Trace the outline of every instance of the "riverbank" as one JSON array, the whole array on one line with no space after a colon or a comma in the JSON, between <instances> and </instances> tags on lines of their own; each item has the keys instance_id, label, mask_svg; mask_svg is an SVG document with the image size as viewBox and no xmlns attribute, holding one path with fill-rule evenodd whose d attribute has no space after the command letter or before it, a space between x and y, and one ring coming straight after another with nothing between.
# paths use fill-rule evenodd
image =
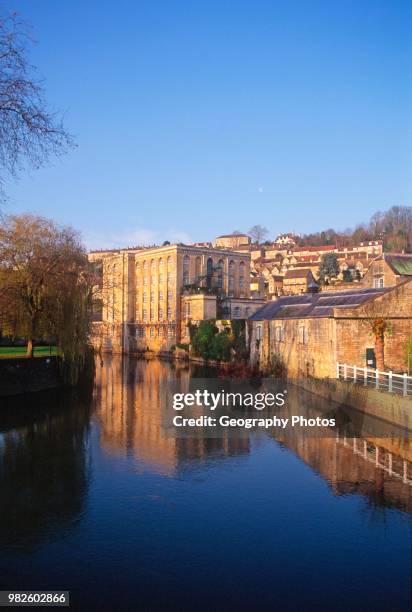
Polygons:
<instances>
[{"instance_id":1,"label":"riverbank","mask_svg":"<svg viewBox=\"0 0 412 612\"><path fill-rule=\"evenodd\" d=\"M302 378L293 383L298 386L329 401L333 401L345 405L389 423L394 424L404 429L412 431L412 402L411 398L389 393L349 382L339 380L329 379Z\"/></svg>"},{"instance_id":2,"label":"riverbank","mask_svg":"<svg viewBox=\"0 0 412 612\"><path fill-rule=\"evenodd\" d=\"M48 390L58 388L62 383L58 365L58 358L53 356L39 357L31 359L14 357L0 360L0 397L5 397L28 393Z\"/></svg>"}]
</instances>

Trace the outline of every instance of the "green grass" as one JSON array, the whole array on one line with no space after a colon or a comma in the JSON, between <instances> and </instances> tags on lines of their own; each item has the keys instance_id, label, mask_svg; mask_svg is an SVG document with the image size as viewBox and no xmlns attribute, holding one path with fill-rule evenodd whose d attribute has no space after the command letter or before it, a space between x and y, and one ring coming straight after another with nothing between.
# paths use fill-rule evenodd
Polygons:
<instances>
[{"instance_id":1,"label":"green grass","mask_svg":"<svg viewBox=\"0 0 412 612\"><path fill-rule=\"evenodd\" d=\"M26 347L0 347L0 359L5 358L20 358L25 357L26 353ZM55 346L50 347L46 346L39 347L34 347L34 357L39 357L53 355L57 355L57 347Z\"/></svg>"}]
</instances>

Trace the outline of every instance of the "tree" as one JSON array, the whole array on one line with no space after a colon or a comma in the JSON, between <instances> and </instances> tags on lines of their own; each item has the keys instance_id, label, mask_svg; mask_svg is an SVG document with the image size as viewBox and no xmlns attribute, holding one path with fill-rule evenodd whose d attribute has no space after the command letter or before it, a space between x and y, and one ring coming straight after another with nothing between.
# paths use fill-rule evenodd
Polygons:
<instances>
[{"instance_id":1,"label":"tree","mask_svg":"<svg viewBox=\"0 0 412 612\"><path fill-rule=\"evenodd\" d=\"M257 243L261 243L266 236L269 234L268 229L260 225L254 225L249 231L249 235L253 241Z\"/></svg>"},{"instance_id":2,"label":"tree","mask_svg":"<svg viewBox=\"0 0 412 612\"><path fill-rule=\"evenodd\" d=\"M94 281L93 272L88 262L86 253L75 230L69 227L60 227L48 219L26 214L6 217L0 231L0 331L5 335L25 337L27 341L27 357L33 357L33 341L38 338L54 338L62 351L63 360L69 368L77 369L83 358L88 339L92 297L91 291Z\"/></svg>"},{"instance_id":3,"label":"tree","mask_svg":"<svg viewBox=\"0 0 412 612\"><path fill-rule=\"evenodd\" d=\"M28 60L28 46L33 42L29 27L14 13L0 19L0 188L2 194L5 175L15 176L27 163L30 167L37 168L45 164L52 156L62 154L73 145L73 139L64 129L61 118L47 107L43 87L33 77L35 70Z\"/></svg>"},{"instance_id":4,"label":"tree","mask_svg":"<svg viewBox=\"0 0 412 612\"><path fill-rule=\"evenodd\" d=\"M318 274L319 282L324 285L330 283L330 280L337 278L340 272L339 264L337 256L335 253L325 253L322 257L319 267Z\"/></svg>"}]
</instances>

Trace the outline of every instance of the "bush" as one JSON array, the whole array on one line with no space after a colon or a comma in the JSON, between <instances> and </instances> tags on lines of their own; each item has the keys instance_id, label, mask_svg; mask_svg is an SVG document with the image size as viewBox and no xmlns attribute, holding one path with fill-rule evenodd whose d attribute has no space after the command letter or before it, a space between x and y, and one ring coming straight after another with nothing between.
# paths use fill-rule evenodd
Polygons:
<instances>
[{"instance_id":1,"label":"bush","mask_svg":"<svg viewBox=\"0 0 412 612\"><path fill-rule=\"evenodd\" d=\"M195 355L208 359L212 358L211 354L213 339L218 330L217 330L214 319L209 321L202 321L199 325L197 329L193 334L192 341L192 348Z\"/></svg>"},{"instance_id":2,"label":"bush","mask_svg":"<svg viewBox=\"0 0 412 612\"><path fill-rule=\"evenodd\" d=\"M230 358L231 341L229 336L227 332L223 331L214 336L210 349L210 358L219 361L228 361Z\"/></svg>"}]
</instances>

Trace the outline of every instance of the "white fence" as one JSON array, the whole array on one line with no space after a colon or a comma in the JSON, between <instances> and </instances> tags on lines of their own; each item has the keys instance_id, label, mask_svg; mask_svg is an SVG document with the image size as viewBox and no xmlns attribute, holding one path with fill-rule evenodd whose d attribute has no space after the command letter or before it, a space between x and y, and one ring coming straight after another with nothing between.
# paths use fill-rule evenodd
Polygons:
<instances>
[{"instance_id":1,"label":"white fence","mask_svg":"<svg viewBox=\"0 0 412 612\"><path fill-rule=\"evenodd\" d=\"M406 374L395 374L392 372L385 372L365 367L347 365L337 363L337 379L360 384L393 393L405 396L412 396L412 377Z\"/></svg>"}]
</instances>

